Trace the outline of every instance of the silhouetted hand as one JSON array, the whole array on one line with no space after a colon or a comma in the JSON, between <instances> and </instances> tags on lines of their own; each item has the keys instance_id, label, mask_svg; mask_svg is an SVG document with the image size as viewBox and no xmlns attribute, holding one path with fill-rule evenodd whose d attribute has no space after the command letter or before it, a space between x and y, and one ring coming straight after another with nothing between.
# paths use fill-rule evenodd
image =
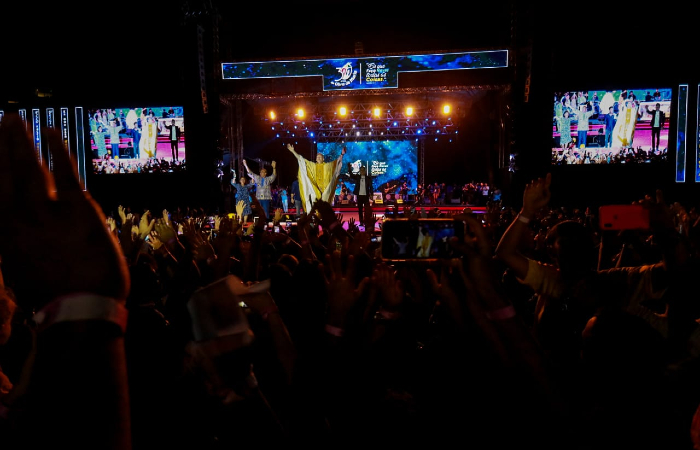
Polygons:
<instances>
[{"instance_id":1,"label":"silhouetted hand","mask_svg":"<svg viewBox=\"0 0 700 450\"><path fill-rule=\"evenodd\" d=\"M6 212L0 222L0 248L6 285L13 289L20 301L32 301L37 308L59 296L74 293L93 293L124 301L129 290L130 282L125 259L105 225L106 219L99 206L81 186L78 178L76 161L71 159L58 131L46 130L45 135L54 163L53 172L48 172L47 166L40 166L32 140L22 119L16 114L6 114L0 125L0 209Z\"/></svg>"}]
</instances>

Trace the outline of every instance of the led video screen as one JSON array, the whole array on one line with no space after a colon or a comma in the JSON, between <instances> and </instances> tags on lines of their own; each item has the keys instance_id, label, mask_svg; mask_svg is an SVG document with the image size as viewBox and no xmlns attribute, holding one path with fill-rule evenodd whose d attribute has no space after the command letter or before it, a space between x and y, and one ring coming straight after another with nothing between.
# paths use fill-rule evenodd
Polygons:
<instances>
[{"instance_id":1,"label":"led video screen","mask_svg":"<svg viewBox=\"0 0 700 450\"><path fill-rule=\"evenodd\" d=\"M673 117L673 89L665 87L651 87L640 89L616 89L555 92L552 112L551 147L552 153L550 162L554 165L663 163L668 161L669 147L674 144L668 140L674 136L670 131L670 124Z\"/></svg>"},{"instance_id":2,"label":"led video screen","mask_svg":"<svg viewBox=\"0 0 700 450\"><path fill-rule=\"evenodd\" d=\"M87 109L92 167L93 174L100 175L135 173L157 173L180 172L186 170L186 145L185 116L182 106L145 107L135 105L131 107L113 107Z\"/></svg>"},{"instance_id":3,"label":"led video screen","mask_svg":"<svg viewBox=\"0 0 700 450\"><path fill-rule=\"evenodd\" d=\"M342 170L342 174L359 173L361 165L367 167L367 173L374 177L373 192L382 192L382 188L391 187L397 189L405 183L410 194L416 191L418 178L418 146L416 140L402 140L390 141L363 141L343 143L317 143L317 151L324 155L326 162L337 157L345 145L347 152L343 158L345 166ZM340 180L351 193L354 188L354 183L346 176L341 176ZM339 182L336 193L340 194L342 186Z\"/></svg>"}]
</instances>

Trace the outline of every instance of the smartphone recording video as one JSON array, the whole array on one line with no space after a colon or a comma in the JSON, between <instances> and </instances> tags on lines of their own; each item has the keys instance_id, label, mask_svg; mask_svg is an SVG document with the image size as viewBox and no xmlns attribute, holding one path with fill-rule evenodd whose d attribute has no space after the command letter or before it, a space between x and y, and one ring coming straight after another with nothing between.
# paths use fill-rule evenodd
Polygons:
<instances>
[{"instance_id":1,"label":"smartphone recording video","mask_svg":"<svg viewBox=\"0 0 700 450\"><path fill-rule=\"evenodd\" d=\"M601 229L606 230L646 230L650 228L649 219L649 211L643 205L635 204L624 204L620 205L604 205L599 207L599 224Z\"/></svg>"},{"instance_id":2,"label":"smartphone recording video","mask_svg":"<svg viewBox=\"0 0 700 450\"><path fill-rule=\"evenodd\" d=\"M429 261L457 256L449 243L451 237L463 238L464 230L464 223L451 218L432 218L400 219L386 219L383 223L381 234L381 251L382 259L388 261L402 261L406 260Z\"/></svg>"}]
</instances>

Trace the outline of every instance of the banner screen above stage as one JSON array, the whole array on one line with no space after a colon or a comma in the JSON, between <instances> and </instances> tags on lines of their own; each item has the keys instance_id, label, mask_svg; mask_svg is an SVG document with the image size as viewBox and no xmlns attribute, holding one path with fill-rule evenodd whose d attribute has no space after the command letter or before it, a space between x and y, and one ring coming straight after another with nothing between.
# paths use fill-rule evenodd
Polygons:
<instances>
[{"instance_id":1,"label":"banner screen above stage","mask_svg":"<svg viewBox=\"0 0 700 450\"><path fill-rule=\"evenodd\" d=\"M323 91L398 88L398 74L404 72L412 72L500 68L508 68L508 50L488 51L376 57L356 58L338 58L334 59L255 62L222 63L222 76L224 80L268 78L323 76Z\"/></svg>"}]
</instances>

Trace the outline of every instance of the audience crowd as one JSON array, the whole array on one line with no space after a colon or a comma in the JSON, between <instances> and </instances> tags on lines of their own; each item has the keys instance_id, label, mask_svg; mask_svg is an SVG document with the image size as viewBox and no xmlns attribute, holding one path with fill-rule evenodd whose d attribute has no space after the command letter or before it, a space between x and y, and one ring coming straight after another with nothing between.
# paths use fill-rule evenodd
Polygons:
<instances>
[{"instance_id":1,"label":"audience crowd","mask_svg":"<svg viewBox=\"0 0 700 450\"><path fill-rule=\"evenodd\" d=\"M526 447L579 450L633 448L700 449L700 323L700 307L693 278L700 262L700 211L665 199L662 192L635 200L650 214L648 229L608 230L599 228L596 211L549 204L554 187L549 176L534 180L524 188L521 210L490 200L485 213L475 214L468 206L454 215L407 205L384 219L448 217L464 228L464 239L449 241L460 257L426 261L382 260L382 227L371 207L364 215L365 231L321 200L291 223L281 207L268 218L253 192L251 206L258 222L244 223L241 202L234 213L217 216L198 208L132 211L127 201L115 211L104 211L82 189L59 136L48 135L55 166L52 174L43 174L20 119L7 115L0 126L0 206L9 212L0 224L0 447L10 449L62 445L82 449L233 448L238 445L298 444L306 446L397 445L466 445L494 449Z\"/></svg>"}]
</instances>

